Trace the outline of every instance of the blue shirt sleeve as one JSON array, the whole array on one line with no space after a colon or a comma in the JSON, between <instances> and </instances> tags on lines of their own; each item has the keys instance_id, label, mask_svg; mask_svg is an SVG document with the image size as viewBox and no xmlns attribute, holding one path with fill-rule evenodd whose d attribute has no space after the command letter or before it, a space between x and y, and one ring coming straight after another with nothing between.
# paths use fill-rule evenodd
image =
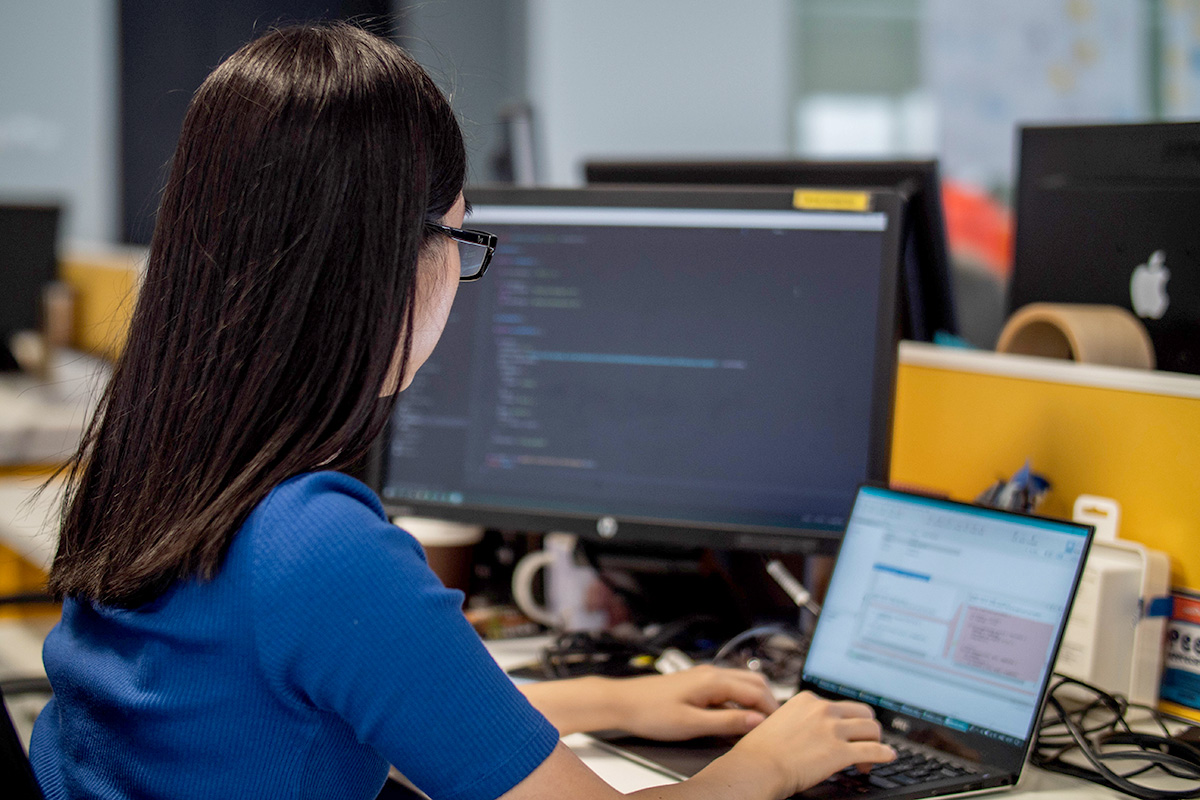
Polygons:
<instances>
[{"instance_id":1,"label":"blue shirt sleeve","mask_svg":"<svg viewBox=\"0 0 1200 800\"><path fill-rule=\"evenodd\" d=\"M444 588L426 564L420 545L409 535L387 521L375 495L359 482L333 472L297 477L277 488L252 515L243 531L253 536L255 644L265 675L276 693L299 710L333 712L347 722L361 741L368 744L435 800L491 800L515 786L547 757L559 739L556 729L530 704L495 663L461 612L462 593Z\"/></svg>"}]
</instances>

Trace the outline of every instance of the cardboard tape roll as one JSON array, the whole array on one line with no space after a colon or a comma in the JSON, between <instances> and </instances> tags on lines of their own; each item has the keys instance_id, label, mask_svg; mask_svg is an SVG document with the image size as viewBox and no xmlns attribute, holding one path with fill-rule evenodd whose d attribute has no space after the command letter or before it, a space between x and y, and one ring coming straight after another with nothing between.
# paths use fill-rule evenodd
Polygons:
<instances>
[{"instance_id":1,"label":"cardboard tape roll","mask_svg":"<svg viewBox=\"0 0 1200 800\"><path fill-rule=\"evenodd\" d=\"M1087 363L1146 369L1155 369L1155 358L1152 343L1144 325L1127 310L1117 306L1102 305L1035 303L1023 307L1010 317L1000 335L996 348L997 352L1065 359Z\"/></svg>"}]
</instances>

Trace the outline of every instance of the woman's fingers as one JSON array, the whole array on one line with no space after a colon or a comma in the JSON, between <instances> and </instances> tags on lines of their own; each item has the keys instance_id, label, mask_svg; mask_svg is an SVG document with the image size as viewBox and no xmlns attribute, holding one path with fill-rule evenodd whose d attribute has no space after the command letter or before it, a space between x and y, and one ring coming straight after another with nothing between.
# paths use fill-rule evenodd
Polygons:
<instances>
[{"instance_id":1,"label":"woman's fingers","mask_svg":"<svg viewBox=\"0 0 1200 800\"><path fill-rule=\"evenodd\" d=\"M691 710L682 721L683 727L694 736L741 736L752 730L765 720L765 715L757 711L741 709L696 709Z\"/></svg>"},{"instance_id":2,"label":"woman's fingers","mask_svg":"<svg viewBox=\"0 0 1200 800\"><path fill-rule=\"evenodd\" d=\"M779 705L765 680L760 675L747 671L724 671L720 686L727 695L718 701L722 703L731 702L748 709L753 709L768 715L778 709Z\"/></svg>"},{"instance_id":3,"label":"woman's fingers","mask_svg":"<svg viewBox=\"0 0 1200 800\"><path fill-rule=\"evenodd\" d=\"M898 756L896 752L892 747L879 742L863 741L849 743L853 751L854 762L862 772L869 771L871 766L892 761Z\"/></svg>"},{"instance_id":4,"label":"woman's fingers","mask_svg":"<svg viewBox=\"0 0 1200 800\"><path fill-rule=\"evenodd\" d=\"M857 742L871 740L878 742L881 736L882 728L878 721L873 718L853 718L840 720L835 726L835 733L850 742Z\"/></svg>"},{"instance_id":5,"label":"woman's fingers","mask_svg":"<svg viewBox=\"0 0 1200 800\"><path fill-rule=\"evenodd\" d=\"M866 769L873 764L891 761L896 757L893 750L879 741L881 728L868 705L851 702L833 702L805 691L784 705L782 709L744 737L733 749L732 756L749 755L760 764L767 764L782 778L784 787L791 793L814 785L838 770L857 763Z\"/></svg>"},{"instance_id":6,"label":"woman's fingers","mask_svg":"<svg viewBox=\"0 0 1200 800\"><path fill-rule=\"evenodd\" d=\"M853 701L835 701L831 703L831 714L845 718L874 718L874 712L872 708L865 704Z\"/></svg>"}]
</instances>

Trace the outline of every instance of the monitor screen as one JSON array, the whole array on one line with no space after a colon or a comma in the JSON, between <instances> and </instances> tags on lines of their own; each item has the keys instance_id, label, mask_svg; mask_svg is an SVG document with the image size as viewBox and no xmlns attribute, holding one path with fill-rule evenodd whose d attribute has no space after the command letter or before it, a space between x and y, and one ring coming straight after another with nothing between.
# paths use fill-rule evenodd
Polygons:
<instances>
[{"instance_id":1,"label":"monitor screen","mask_svg":"<svg viewBox=\"0 0 1200 800\"><path fill-rule=\"evenodd\" d=\"M57 278L56 242L60 208L51 205L0 204L0 370L14 369L17 364L9 349L10 338L18 331L37 329L40 324L42 291L45 285Z\"/></svg>"},{"instance_id":2,"label":"monitor screen","mask_svg":"<svg viewBox=\"0 0 1200 800\"><path fill-rule=\"evenodd\" d=\"M467 520L502 528L567 531L606 541L805 552L833 552L860 482L886 479L895 366L894 285L899 262L898 197L885 193L869 194L869 211L808 213L793 208L793 193L779 190L591 190L483 189L467 192L474 208L465 225L498 234L501 243L483 280L461 286L441 342L399 401L378 457L380 495L391 512Z\"/></svg>"},{"instance_id":3,"label":"monitor screen","mask_svg":"<svg viewBox=\"0 0 1200 800\"><path fill-rule=\"evenodd\" d=\"M907 339L932 342L937 333L959 334L937 161L841 161L787 160L779 161L593 161L584 166L588 184L766 185L889 188L901 193L907 200L903 228L904 266L899 288L901 335Z\"/></svg>"}]
</instances>

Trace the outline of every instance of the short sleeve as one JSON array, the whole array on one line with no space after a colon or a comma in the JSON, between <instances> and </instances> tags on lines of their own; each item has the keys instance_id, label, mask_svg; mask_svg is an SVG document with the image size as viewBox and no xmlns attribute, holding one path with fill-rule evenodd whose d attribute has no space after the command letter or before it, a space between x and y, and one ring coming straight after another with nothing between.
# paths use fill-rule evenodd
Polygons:
<instances>
[{"instance_id":1,"label":"short sleeve","mask_svg":"<svg viewBox=\"0 0 1200 800\"><path fill-rule=\"evenodd\" d=\"M558 732L524 697L492 659L461 612L462 594L443 587L425 562L420 546L412 537L387 521L375 496L363 484L336 473L318 473L295 478L276 489L253 514L243 531L252 537L256 648L266 677L286 702L335 714L347 722L361 741L373 748L434 800L491 800L512 788L544 761L558 741Z\"/></svg>"}]
</instances>

